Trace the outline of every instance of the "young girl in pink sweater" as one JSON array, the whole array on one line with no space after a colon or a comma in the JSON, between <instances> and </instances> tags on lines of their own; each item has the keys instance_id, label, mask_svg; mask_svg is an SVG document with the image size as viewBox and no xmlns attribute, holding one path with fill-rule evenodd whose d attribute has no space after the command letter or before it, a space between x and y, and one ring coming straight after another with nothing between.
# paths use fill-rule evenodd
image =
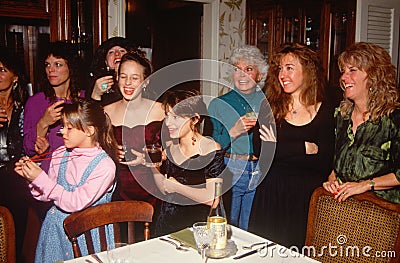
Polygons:
<instances>
[{"instance_id":1,"label":"young girl in pink sweater","mask_svg":"<svg viewBox=\"0 0 400 263\"><path fill-rule=\"evenodd\" d=\"M62 113L62 123L61 134L65 144L52 152L49 172L45 173L36 162L42 160L41 155L30 158L24 157L16 164L15 171L30 182L29 187L34 198L43 201L51 201L55 204L48 211L42 226L36 251L35 262L54 262L58 260L65 260L73 258L72 246L63 229L63 221L70 213L82 210L90 206L110 202L114 184L117 155L117 145L113 135L110 119L97 102L80 100L75 103L64 106ZM113 239L113 234L110 230L108 237ZM84 242L84 238L80 238L79 242ZM92 234L96 238L97 234Z\"/></svg>"}]
</instances>

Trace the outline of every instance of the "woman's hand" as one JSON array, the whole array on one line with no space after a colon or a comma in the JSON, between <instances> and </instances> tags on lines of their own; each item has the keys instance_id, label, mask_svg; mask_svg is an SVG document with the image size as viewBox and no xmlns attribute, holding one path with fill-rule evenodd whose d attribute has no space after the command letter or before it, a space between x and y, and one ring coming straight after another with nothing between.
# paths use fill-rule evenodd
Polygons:
<instances>
[{"instance_id":1,"label":"woman's hand","mask_svg":"<svg viewBox=\"0 0 400 263\"><path fill-rule=\"evenodd\" d=\"M366 192L370 189L369 183L368 179L367 181L357 182L347 182L340 185L337 189L338 190L334 197L338 202L340 202L344 201L351 196L358 194L360 194Z\"/></svg>"},{"instance_id":2,"label":"woman's hand","mask_svg":"<svg viewBox=\"0 0 400 263\"><path fill-rule=\"evenodd\" d=\"M46 110L41 118L38 123L38 126L47 131L47 128L51 125L55 123L59 120L61 119L62 113L63 105L65 102L64 100L60 100L49 106ZM45 135L43 134L38 134L43 136Z\"/></svg>"},{"instance_id":3,"label":"woman's hand","mask_svg":"<svg viewBox=\"0 0 400 263\"><path fill-rule=\"evenodd\" d=\"M238 137L242 134L246 133L256 125L257 119L255 118L247 118L246 115L242 115L234 125L229 131L230 136L234 138Z\"/></svg>"},{"instance_id":4,"label":"woman's hand","mask_svg":"<svg viewBox=\"0 0 400 263\"><path fill-rule=\"evenodd\" d=\"M305 141L305 146L306 154L317 154L318 152L318 145L314 144L316 143L310 142Z\"/></svg>"},{"instance_id":5,"label":"woman's hand","mask_svg":"<svg viewBox=\"0 0 400 263\"><path fill-rule=\"evenodd\" d=\"M120 163L126 165L131 166L144 165L145 163L145 156L143 152L139 152L134 150L135 149L130 149L130 152L137 157L133 160L126 161L122 161L126 158L126 150L123 149L123 146L120 145L118 151L119 149L119 153Z\"/></svg>"},{"instance_id":6,"label":"woman's hand","mask_svg":"<svg viewBox=\"0 0 400 263\"><path fill-rule=\"evenodd\" d=\"M334 195L337 195L339 190L340 184L338 180L334 179L323 183L323 188Z\"/></svg>"},{"instance_id":7,"label":"woman's hand","mask_svg":"<svg viewBox=\"0 0 400 263\"><path fill-rule=\"evenodd\" d=\"M114 81L113 76L109 75L107 76L101 77L96 80L94 86L91 96L92 99L97 100L101 100L101 96L108 90L113 87Z\"/></svg>"},{"instance_id":8,"label":"woman's hand","mask_svg":"<svg viewBox=\"0 0 400 263\"><path fill-rule=\"evenodd\" d=\"M41 154L45 152L49 147L50 146L48 140L46 138L39 136L37 136L36 141L34 147L35 147L35 151L39 154Z\"/></svg>"},{"instance_id":9,"label":"woman's hand","mask_svg":"<svg viewBox=\"0 0 400 263\"><path fill-rule=\"evenodd\" d=\"M42 170L37 164L33 162L27 157L22 157L15 165L15 172L30 181L34 180L41 174Z\"/></svg>"},{"instance_id":10,"label":"woman's hand","mask_svg":"<svg viewBox=\"0 0 400 263\"><path fill-rule=\"evenodd\" d=\"M6 110L0 107L0 127L3 127L3 123L7 122L8 120L8 118Z\"/></svg>"},{"instance_id":11,"label":"woman's hand","mask_svg":"<svg viewBox=\"0 0 400 263\"><path fill-rule=\"evenodd\" d=\"M259 129L261 141L262 139L265 142L277 142L276 137L273 129L271 124L269 128L268 129L265 125L261 125L261 128Z\"/></svg>"},{"instance_id":12,"label":"woman's hand","mask_svg":"<svg viewBox=\"0 0 400 263\"><path fill-rule=\"evenodd\" d=\"M176 192L176 188L179 183L174 177L171 177L167 178L166 176L166 178L163 183L164 183L164 193L174 193Z\"/></svg>"}]
</instances>

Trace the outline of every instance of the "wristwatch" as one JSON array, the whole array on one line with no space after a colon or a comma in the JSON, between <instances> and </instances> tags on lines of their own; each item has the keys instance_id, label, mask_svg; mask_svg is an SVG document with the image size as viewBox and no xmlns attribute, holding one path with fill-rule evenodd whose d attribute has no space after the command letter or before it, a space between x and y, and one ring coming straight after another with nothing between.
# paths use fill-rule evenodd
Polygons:
<instances>
[{"instance_id":1,"label":"wristwatch","mask_svg":"<svg viewBox=\"0 0 400 263\"><path fill-rule=\"evenodd\" d=\"M375 183L372 178L371 180L370 178L369 183L370 188L371 186L371 191L372 191L376 190L374 189L375 185Z\"/></svg>"}]
</instances>

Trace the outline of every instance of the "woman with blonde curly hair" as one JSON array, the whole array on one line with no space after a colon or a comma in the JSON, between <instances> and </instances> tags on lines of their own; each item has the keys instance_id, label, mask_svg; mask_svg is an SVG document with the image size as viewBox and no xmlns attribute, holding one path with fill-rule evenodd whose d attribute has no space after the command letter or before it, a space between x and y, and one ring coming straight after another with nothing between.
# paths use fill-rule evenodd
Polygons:
<instances>
[{"instance_id":1,"label":"woman with blonde curly hair","mask_svg":"<svg viewBox=\"0 0 400 263\"><path fill-rule=\"evenodd\" d=\"M396 68L392 65L390 56L386 50L372 43L358 42L346 49L339 57L338 62L342 75L340 81L341 86L344 91L344 98L335 114L336 124L335 158L333 171L323 186L326 190L330 191L339 202L346 200L350 196L370 191L391 202L400 203L400 116L396 75Z\"/></svg>"}]
</instances>

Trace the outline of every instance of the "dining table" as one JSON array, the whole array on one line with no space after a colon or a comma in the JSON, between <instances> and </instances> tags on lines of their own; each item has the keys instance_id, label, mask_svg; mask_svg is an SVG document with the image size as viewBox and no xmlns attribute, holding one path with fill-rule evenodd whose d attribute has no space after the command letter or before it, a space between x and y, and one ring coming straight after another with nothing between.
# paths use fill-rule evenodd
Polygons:
<instances>
[{"instance_id":1,"label":"dining table","mask_svg":"<svg viewBox=\"0 0 400 263\"><path fill-rule=\"evenodd\" d=\"M291 262L305 263L320 262L308 257L307 257L296 251L292 250L268 240L247 231L241 229L234 226L230 226L231 234L228 242L231 247L231 250L228 256L218 259L211 258L203 259L196 249L192 248L185 250L179 250L172 244L164 241L157 237L147 240L135 243L119 249L128 249L129 253L130 263L142 263L161 262L165 263L169 262L174 263L197 263L195 262L219 263L234 262L239 263L244 262L248 263L257 262L280 263ZM67 263L100 263L93 255L89 255L69 260L63 262ZM256 243L264 243L254 247L255 252L250 255L236 259L234 258L253 250L251 249L244 249L243 246L247 246ZM110 263L107 254L107 250L96 254L102 263ZM263 249L257 250L265 244L275 244ZM170 234L162 237L170 238Z\"/></svg>"}]
</instances>

